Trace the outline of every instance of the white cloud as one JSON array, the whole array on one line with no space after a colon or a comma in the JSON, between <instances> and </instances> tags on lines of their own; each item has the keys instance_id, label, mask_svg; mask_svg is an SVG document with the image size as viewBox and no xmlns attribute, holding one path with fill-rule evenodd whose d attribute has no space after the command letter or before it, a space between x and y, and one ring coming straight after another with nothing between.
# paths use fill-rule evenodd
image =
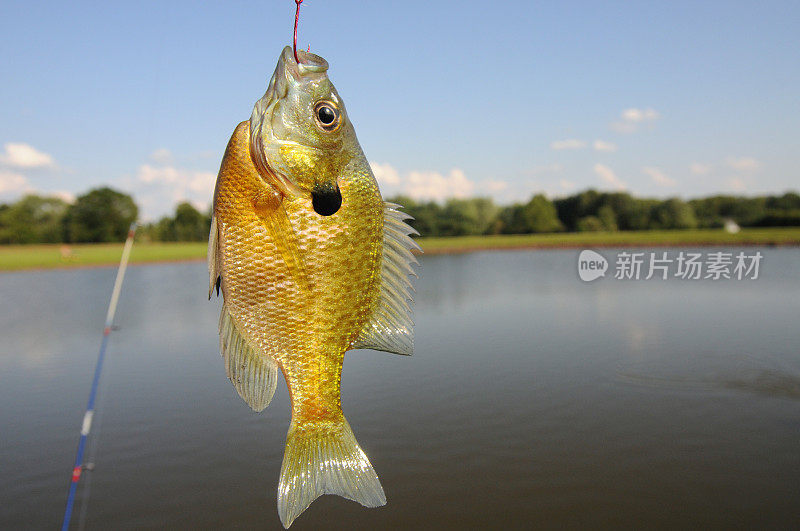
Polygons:
<instances>
[{"instance_id":1,"label":"white cloud","mask_svg":"<svg viewBox=\"0 0 800 531\"><path fill-rule=\"evenodd\" d=\"M613 170L609 166L598 163L594 165L593 170L603 183L608 185L616 190L623 190L627 187L625 183L619 179Z\"/></svg>"},{"instance_id":2,"label":"white cloud","mask_svg":"<svg viewBox=\"0 0 800 531\"><path fill-rule=\"evenodd\" d=\"M574 182L564 179L560 179L559 184L560 188L565 191L570 191L575 189L576 185Z\"/></svg>"},{"instance_id":3,"label":"white cloud","mask_svg":"<svg viewBox=\"0 0 800 531\"><path fill-rule=\"evenodd\" d=\"M712 168L711 164L706 164L697 162L693 162L689 167L690 172L695 175L706 175L710 173Z\"/></svg>"},{"instance_id":4,"label":"white cloud","mask_svg":"<svg viewBox=\"0 0 800 531\"><path fill-rule=\"evenodd\" d=\"M26 177L18 173L0 170L0 195L15 195L33 191L32 187L30 186Z\"/></svg>"},{"instance_id":5,"label":"white cloud","mask_svg":"<svg viewBox=\"0 0 800 531\"><path fill-rule=\"evenodd\" d=\"M462 169L454 168L446 175L432 171L412 171L407 174L402 185L406 194L415 199L440 201L451 197L464 198L471 196L475 187L474 183L466 177Z\"/></svg>"},{"instance_id":6,"label":"white cloud","mask_svg":"<svg viewBox=\"0 0 800 531\"><path fill-rule=\"evenodd\" d=\"M551 149L556 150L561 150L582 149L586 146L586 142L578 139L567 139L563 140L555 141L550 144Z\"/></svg>"},{"instance_id":7,"label":"white cloud","mask_svg":"<svg viewBox=\"0 0 800 531\"><path fill-rule=\"evenodd\" d=\"M629 108L622 111L620 116L620 120L609 125L614 130L621 133L632 133L636 131L642 126L651 126L656 120L660 118L660 114L655 110L651 108L642 109L634 108Z\"/></svg>"},{"instance_id":8,"label":"white cloud","mask_svg":"<svg viewBox=\"0 0 800 531\"><path fill-rule=\"evenodd\" d=\"M668 187L672 187L677 184L675 180L669 177L661 170L655 167L644 167L643 171L646 175L650 176L653 182L659 186Z\"/></svg>"},{"instance_id":9,"label":"white cloud","mask_svg":"<svg viewBox=\"0 0 800 531\"><path fill-rule=\"evenodd\" d=\"M386 163L383 164L374 162L370 162L369 164L376 179L380 185L392 186L400 184L400 177L397 171L390 164Z\"/></svg>"},{"instance_id":10,"label":"white cloud","mask_svg":"<svg viewBox=\"0 0 800 531\"><path fill-rule=\"evenodd\" d=\"M30 176L36 174L38 170L60 171L52 156L37 149L29 144L11 142L5 144L0 155L0 196L7 201L13 201L25 194L35 194L52 197L58 197L68 202L74 201L74 195L68 191L59 190L43 189L39 186L34 187L29 180ZM43 183L45 188L49 188L52 183Z\"/></svg>"},{"instance_id":11,"label":"white cloud","mask_svg":"<svg viewBox=\"0 0 800 531\"><path fill-rule=\"evenodd\" d=\"M164 148L159 148L153 152L150 156L150 160L156 163L164 165L169 164L173 161L172 153L168 149Z\"/></svg>"},{"instance_id":12,"label":"white cloud","mask_svg":"<svg viewBox=\"0 0 800 531\"><path fill-rule=\"evenodd\" d=\"M142 210L141 217L145 220L150 220L173 213L176 202L187 201L197 208L202 211L206 210L211 202L217 174L210 172L190 170L167 165L158 165L144 164L139 167L131 188Z\"/></svg>"},{"instance_id":13,"label":"white cloud","mask_svg":"<svg viewBox=\"0 0 800 531\"><path fill-rule=\"evenodd\" d=\"M600 152L617 152L617 145L613 143L604 141L599 139L596 139L593 144L594 150Z\"/></svg>"},{"instance_id":14,"label":"white cloud","mask_svg":"<svg viewBox=\"0 0 800 531\"><path fill-rule=\"evenodd\" d=\"M0 163L11 167L28 169L41 168L52 168L56 167L53 157L46 153L40 151L28 144L22 143L6 143L4 146L4 151L0 156Z\"/></svg>"},{"instance_id":15,"label":"white cloud","mask_svg":"<svg viewBox=\"0 0 800 531\"><path fill-rule=\"evenodd\" d=\"M5 201L14 201L26 194L35 194L47 197L57 197L68 203L73 203L75 199L75 195L71 192L64 190L44 190L33 187L25 175L18 173L0 169L0 197Z\"/></svg>"},{"instance_id":16,"label":"white cloud","mask_svg":"<svg viewBox=\"0 0 800 531\"><path fill-rule=\"evenodd\" d=\"M490 180L482 183L482 188L491 193L498 193L508 189L508 183L504 181Z\"/></svg>"},{"instance_id":17,"label":"white cloud","mask_svg":"<svg viewBox=\"0 0 800 531\"><path fill-rule=\"evenodd\" d=\"M493 179L477 182L467 178L462 169L454 168L445 174L440 172L425 170L417 170L401 173L388 163L372 163L370 165L381 187L381 191L384 197L390 197L396 195L406 195L416 200L429 201L443 201L450 198L466 198L482 193L497 196L503 192L508 192L509 184L504 181Z\"/></svg>"},{"instance_id":18,"label":"white cloud","mask_svg":"<svg viewBox=\"0 0 800 531\"><path fill-rule=\"evenodd\" d=\"M658 112L651 108L649 108L642 110L635 108L630 108L624 110L621 114L621 118L625 121L637 123L648 121L652 121L660 117L659 116Z\"/></svg>"},{"instance_id":19,"label":"white cloud","mask_svg":"<svg viewBox=\"0 0 800 531\"><path fill-rule=\"evenodd\" d=\"M177 168L173 166L167 166L157 167L146 164L139 167L139 171L137 176L139 180L145 183L155 183L173 186L184 189L188 191L201 192L213 192L216 176L210 172L201 172L193 171Z\"/></svg>"},{"instance_id":20,"label":"white cloud","mask_svg":"<svg viewBox=\"0 0 800 531\"><path fill-rule=\"evenodd\" d=\"M746 190L746 184L743 179L738 177L733 178L729 179L728 184L729 188L734 191L738 192L742 192Z\"/></svg>"},{"instance_id":21,"label":"white cloud","mask_svg":"<svg viewBox=\"0 0 800 531\"><path fill-rule=\"evenodd\" d=\"M728 167L740 172L754 172L758 170L761 165L759 161L752 157L729 157L725 162Z\"/></svg>"},{"instance_id":22,"label":"white cloud","mask_svg":"<svg viewBox=\"0 0 800 531\"><path fill-rule=\"evenodd\" d=\"M59 198L68 203L74 203L76 198L75 194L69 191L63 190L55 190L47 193L47 195L51 195Z\"/></svg>"}]
</instances>

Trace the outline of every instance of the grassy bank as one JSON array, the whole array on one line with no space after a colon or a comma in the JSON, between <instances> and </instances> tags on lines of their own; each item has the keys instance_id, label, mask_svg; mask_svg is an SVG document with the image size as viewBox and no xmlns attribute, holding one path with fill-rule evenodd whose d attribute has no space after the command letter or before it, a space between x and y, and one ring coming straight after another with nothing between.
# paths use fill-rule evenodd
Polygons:
<instances>
[{"instance_id":1,"label":"grassy bank","mask_svg":"<svg viewBox=\"0 0 800 531\"><path fill-rule=\"evenodd\" d=\"M81 267L111 265L118 264L122 253L122 243L111 244L37 245L24 245L0 246L0 271ZM132 248L130 263L166 262L205 259L207 244L203 242L151 243L137 243Z\"/></svg>"},{"instance_id":2,"label":"grassy bank","mask_svg":"<svg viewBox=\"0 0 800 531\"><path fill-rule=\"evenodd\" d=\"M545 234L482 236L472 236L445 238L426 238L419 241L426 254L451 253L490 249L540 248L640 247L674 246L743 245L800 245L800 227L784 228L742 229L738 234L730 234L720 229L652 231L557 233Z\"/></svg>"},{"instance_id":3,"label":"grassy bank","mask_svg":"<svg viewBox=\"0 0 800 531\"><path fill-rule=\"evenodd\" d=\"M428 255L498 249L541 248L579 248L631 246L641 247L672 246L694 246L717 245L721 246L752 245L800 245L800 228L784 228L744 229L736 234L729 234L721 230L646 231L603 233L577 233L458 237L448 238L423 238L418 241ZM120 244L107 244L0 246L0 271L115 265L119 260L122 248ZM203 242L182 243L136 243L131 254L131 263L164 262L205 259L207 245Z\"/></svg>"}]
</instances>

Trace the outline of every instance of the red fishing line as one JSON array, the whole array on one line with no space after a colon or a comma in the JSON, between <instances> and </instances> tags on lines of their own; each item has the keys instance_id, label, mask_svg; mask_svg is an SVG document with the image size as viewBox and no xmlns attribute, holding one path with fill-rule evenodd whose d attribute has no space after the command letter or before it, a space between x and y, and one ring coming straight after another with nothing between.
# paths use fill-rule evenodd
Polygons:
<instances>
[{"instance_id":1,"label":"red fishing line","mask_svg":"<svg viewBox=\"0 0 800 531\"><path fill-rule=\"evenodd\" d=\"M300 6L304 0L294 0L296 4L296 10L294 26L293 43L293 47L294 57L297 63L300 63L297 53L297 32L299 17L299 12Z\"/></svg>"}]
</instances>

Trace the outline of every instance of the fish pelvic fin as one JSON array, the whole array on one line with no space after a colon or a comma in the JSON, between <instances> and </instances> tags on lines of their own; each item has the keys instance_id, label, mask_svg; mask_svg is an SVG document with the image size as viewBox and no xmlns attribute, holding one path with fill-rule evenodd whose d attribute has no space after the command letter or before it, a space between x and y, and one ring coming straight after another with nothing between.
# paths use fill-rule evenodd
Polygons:
<instances>
[{"instance_id":1,"label":"fish pelvic fin","mask_svg":"<svg viewBox=\"0 0 800 531\"><path fill-rule=\"evenodd\" d=\"M216 287L218 297L219 295L221 280L221 269L222 263L220 243L216 216L212 215L211 227L210 230L208 243L207 260L210 279L208 297L210 300L215 287Z\"/></svg>"},{"instance_id":2,"label":"fish pelvic fin","mask_svg":"<svg viewBox=\"0 0 800 531\"><path fill-rule=\"evenodd\" d=\"M357 338L350 347L354 349L366 348L406 355L413 355L413 323L409 302L413 301L413 288L410 276L417 276L411 265L419 265L411 250L421 251L420 247L409 236L419 234L404 221L414 218L399 210L400 205L384 202L384 223L383 254L380 275L380 296L377 306Z\"/></svg>"},{"instance_id":3,"label":"fish pelvic fin","mask_svg":"<svg viewBox=\"0 0 800 531\"><path fill-rule=\"evenodd\" d=\"M280 474L280 479L277 498L278 512L282 523L286 529L315 499L324 494L334 494L357 502L366 507L378 507L386 504L386 498L378 477L364 452L358 444L346 419L342 416L340 422L324 421L317 423L296 424L293 420L288 433L285 452Z\"/></svg>"},{"instance_id":4,"label":"fish pelvic fin","mask_svg":"<svg viewBox=\"0 0 800 531\"><path fill-rule=\"evenodd\" d=\"M268 406L274 394L278 378L278 369L276 364L271 358L252 346L238 328L228 309L227 305L223 305L219 323L220 339L220 350L224 360L227 375L242 399L255 411L260 412Z\"/></svg>"}]
</instances>

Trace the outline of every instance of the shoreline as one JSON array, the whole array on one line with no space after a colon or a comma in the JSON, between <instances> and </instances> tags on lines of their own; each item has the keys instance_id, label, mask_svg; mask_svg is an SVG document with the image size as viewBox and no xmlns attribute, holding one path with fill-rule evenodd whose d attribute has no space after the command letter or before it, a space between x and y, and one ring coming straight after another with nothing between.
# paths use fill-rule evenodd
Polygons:
<instances>
[{"instance_id":1,"label":"shoreline","mask_svg":"<svg viewBox=\"0 0 800 531\"><path fill-rule=\"evenodd\" d=\"M625 248L638 248L642 249L655 248L680 247L690 248L697 247L767 247L771 248L784 247L800 247L800 240L785 240L766 241L757 238L732 241L691 240L641 242L637 241L607 241L603 242L579 241L543 242L512 242L500 244L489 242L485 245L478 244L468 245L448 245L449 238L438 238L433 246L426 250L424 241L419 242L423 247L423 252L414 252L415 256L431 256L464 254L480 252L543 250L592 249ZM59 262L46 265L33 265L29 267L8 268L0 267L0 274L6 273L74 270L113 267L119 266L118 257L112 260L82 263L76 262ZM138 259L133 255L129 263L130 267L153 265L205 262L206 256L204 251L202 256L178 257L173 258L163 257ZM113 244L112 247L115 252L121 250L121 245Z\"/></svg>"},{"instance_id":2,"label":"shoreline","mask_svg":"<svg viewBox=\"0 0 800 531\"><path fill-rule=\"evenodd\" d=\"M652 248L683 247L687 248L698 247L754 247L758 246L771 248L780 247L800 247L800 241L792 242L765 242L761 241L719 242L707 242L690 241L686 242L655 242L647 244L642 244L637 242L579 243L566 242L561 244L530 244L490 246L459 247L449 248L435 248L430 251L423 249L423 253L414 252L415 255L425 256L451 254L459 254L484 251L522 250L554 250L607 248L638 248L645 249Z\"/></svg>"}]
</instances>

